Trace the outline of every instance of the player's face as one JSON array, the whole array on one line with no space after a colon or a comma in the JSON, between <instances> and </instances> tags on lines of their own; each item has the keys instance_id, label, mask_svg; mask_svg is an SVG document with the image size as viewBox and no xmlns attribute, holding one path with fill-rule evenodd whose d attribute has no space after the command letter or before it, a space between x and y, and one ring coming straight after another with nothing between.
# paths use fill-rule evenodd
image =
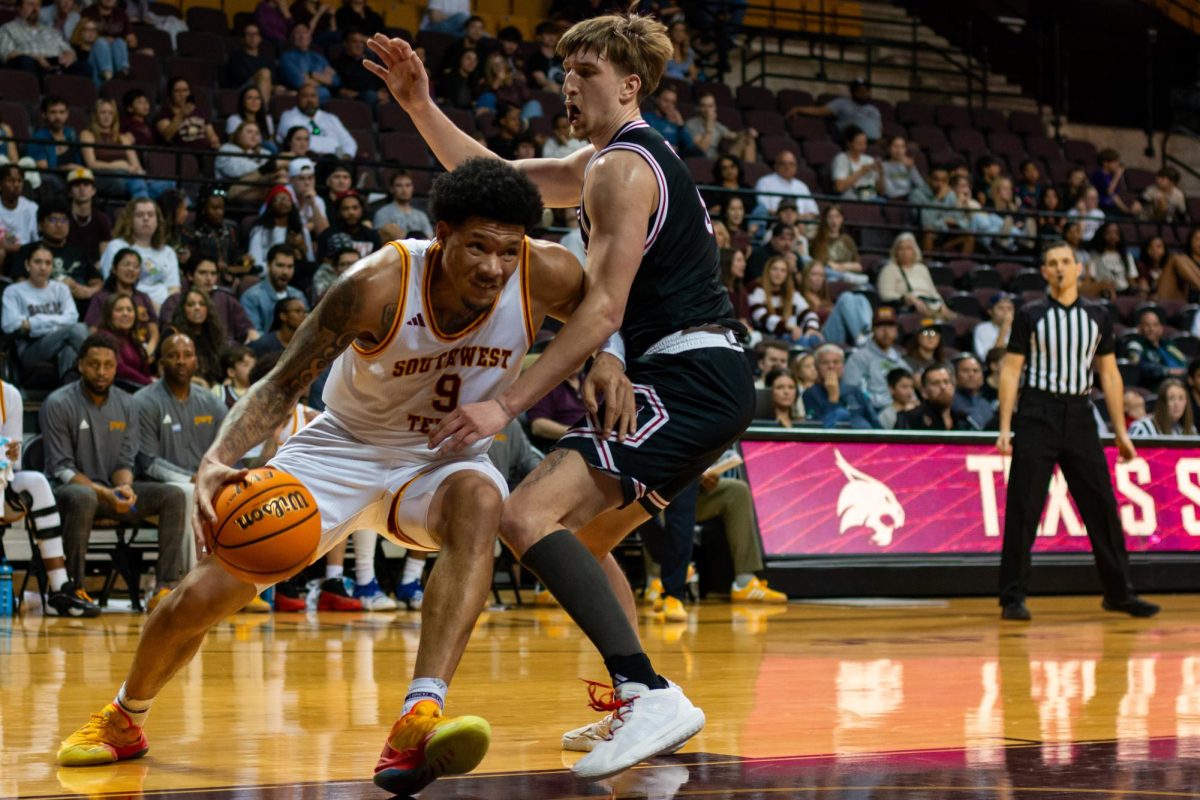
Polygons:
<instances>
[{"instance_id":1,"label":"player's face","mask_svg":"<svg viewBox=\"0 0 1200 800\"><path fill-rule=\"evenodd\" d=\"M455 229L439 221L437 235L444 248L444 267L447 278L465 307L473 311L483 311L491 306L518 265L523 244L525 231L523 227L472 217Z\"/></svg>"},{"instance_id":2,"label":"player's face","mask_svg":"<svg viewBox=\"0 0 1200 800\"><path fill-rule=\"evenodd\" d=\"M1044 279L1056 290L1060 292L1068 290L1076 286L1081 270L1080 266L1071 247L1057 247L1046 252L1041 270Z\"/></svg>"},{"instance_id":3,"label":"player's face","mask_svg":"<svg viewBox=\"0 0 1200 800\"><path fill-rule=\"evenodd\" d=\"M634 101L641 81L636 76L619 74L607 57L592 50L571 54L564 61L565 74L563 88L566 110L573 134L578 138L584 138L601 131L613 121L613 117L620 112L620 100Z\"/></svg>"}]
</instances>

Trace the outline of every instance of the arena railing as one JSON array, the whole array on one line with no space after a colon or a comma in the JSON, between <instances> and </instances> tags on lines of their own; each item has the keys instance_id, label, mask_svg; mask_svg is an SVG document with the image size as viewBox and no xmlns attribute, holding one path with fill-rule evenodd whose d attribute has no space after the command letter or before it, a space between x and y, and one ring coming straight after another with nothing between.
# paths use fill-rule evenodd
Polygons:
<instances>
[{"instance_id":1,"label":"arena railing","mask_svg":"<svg viewBox=\"0 0 1200 800\"><path fill-rule=\"evenodd\" d=\"M976 47L970 38L962 53L930 48L920 40L921 19L912 13L905 19L841 13L835 0L819 0L793 8L780 4L748 4L743 20L769 14L777 21L773 26L742 23L730 18L729 3L713 0L702 4L718 26L715 33L717 68L722 75L730 71L726 49L719 44L733 40L731 34L740 33L745 38L739 47L742 84L763 85L768 78L796 79L797 70L770 70L768 59L817 59L817 74L805 76L805 80L840 86L846 81L828 76L827 67L833 63L848 64L860 68L864 78L876 89L901 91L915 95L956 96L964 98L968 108L987 107L991 97L1018 98L1025 96L1018 92L995 92L991 87L986 43ZM909 79L906 85L877 81L877 68L908 69ZM931 86L921 85L921 77L961 78L965 85L963 92L948 88L943 81ZM786 51L787 43L800 42L807 44L808 54L802 57ZM894 35L867 35L861 32L866 24ZM940 66L928 65L930 55L938 59ZM861 59L846 57L850 52L861 53ZM858 31L848 35L842 31Z\"/></svg>"}]
</instances>

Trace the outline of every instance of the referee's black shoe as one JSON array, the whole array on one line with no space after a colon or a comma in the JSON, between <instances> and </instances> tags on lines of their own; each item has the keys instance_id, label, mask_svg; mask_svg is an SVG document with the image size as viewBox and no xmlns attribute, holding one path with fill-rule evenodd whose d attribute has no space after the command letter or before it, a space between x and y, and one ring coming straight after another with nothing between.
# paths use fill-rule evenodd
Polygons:
<instances>
[{"instance_id":1,"label":"referee's black shoe","mask_svg":"<svg viewBox=\"0 0 1200 800\"><path fill-rule=\"evenodd\" d=\"M1016 601L1003 607L1002 612L1002 619L1012 621L1030 621L1032 616L1028 609L1023 601Z\"/></svg>"},{"instance_id":2,"label":"referee's black shoe","mask_svg":"<svg viewBox=\"0 0 1200 800\"><path fill-rule=\"evenodd\" d=\"M1145 600L1135 595L1132 595L1116 603L1105 599L1102 604L1105 611L1124 613L1133 617L1146 618L1152 617L1162 610L1160 606Z\"/></svg>"}]
</instances>

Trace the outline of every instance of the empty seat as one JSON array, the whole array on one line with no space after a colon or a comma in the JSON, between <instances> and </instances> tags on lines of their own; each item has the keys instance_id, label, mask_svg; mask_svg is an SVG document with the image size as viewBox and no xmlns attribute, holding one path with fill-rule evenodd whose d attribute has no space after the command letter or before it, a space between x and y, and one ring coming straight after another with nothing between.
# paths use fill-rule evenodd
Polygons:
<instances>
[{"instance_id":1,"label":"empty seat","mask_svg":"<svg viewBox=\"0 0 1200 800\"><path fill-rule=\"evenodd\" d=\"M284 112L297 106L297 99L295 95L281 94L276 94L270 98L269 107L270 113L277 121ZM286 130L281 133L286 134Z\"/></svg>"},{"instance_id":2,"label":"empty seat","mask_svg":"<svg viewBox=\"0 0 1200 800\"><path fill-rule=\"evenodd\" d=\"M805 162L817 169L828 168L841 149L838 145L830 141L812 140L803 143L801 147Z\"/></svg>"},{"instance_id":3,"label":"empty seat","mask_svg":"<svg viewBox=\"0 0 1200 800\"><path fill-rule=\"evenodd\" d=\"M214 105L217 116L222 117L232 116L238 112L238 103L241 89L217 89L214 94ZM223 129L219 132L223 133Z\"/></svg>"},{"instance_id":4,"label":"empty seat","mask_svg":"<svg viewBox=\"0 0 1200 800\"><path fill-rule=\"evenodd\" d=\"M6 101L28 105L36 105L41 99L41 90L37 78L32 73L13 69L0 69L0 86L4 87L3 97Z\"/></svg>"},{"instance_id":5,"label":"empty seat","mask_svg":"<svg viewBox=\"0 0 1200 800\"><path fill-rule=\"evenodd\" d=\"M1019 161L1026 158L1026 150L1020 138L1015 134L1005 131L994 131L987 134L987 142L992 154L1009 159L1011 161Z\"/></svg>"},{"instance_id":6,"label":"empty seat","mask_svg":"<svg viewBox=\"0 0 1200 800\"><path fill-rule=\"evenodd\" d=\"M972 124L969 111L965 107L941 104L934 107L934 123L944 128L950 129L959 128L970 128Z\"/></svg>"},{"instance_id":7,"label":"empty seat","mask_svg":"<svg viewBox=\"0 0 1200 800\"><path fill-rule=\"evenodd\" d=\"M779 111L785 114L794 107L799 106L809 106L814 105L814 99L811 93L803 90L795 89L781 89L778 94L777 99Z\"/></svg>"},{"instance_id":8,"label":"empty seat","mask_svg":"<svg viewBox=\"0 0 1200 800\"><path fill-rule=\"evenodd\" d=\"M352 98L339 98L332 99L324 105L324 110L338 117L345 127L349 130L371 130L373 123L371 108L366 103Z\"/></svg>"},{"instance_id":9,"label":"empty seat","mask_svg":"<svg viewBox=\"0 0 1200 800\"><path fill-rule=\"evenodd\" d=\"M787 129L791 136L798 141L817 140L830 140L828 125L826 119L798 114L787 120Z\"/></svg>"},{"instance_id":10,"label":"empty seat","mask_svg":"<svg viewBox=\"0 0 1200 800\"><path fill-rule=\"evenodd\" d=\"M980 301L974 293L968 292L956 292L946 301L949 308L958 314L978 319L984 317L984 308Z\"/></svg>"},{"instance_id":11,"label":"empty seat","mask_svg":"<svg viewBox=\"0 0 1200 800\"><path fill-rule=\"evenodd\" d=\"M964 153L973 161L980 156L992 152L983 138L983 134L976 130L967 128L957 128L950 131L949 140L951 145L956 151Z\"/></svg>"},{"instance_id":12,"label":"empty seat","mask_svg":"<svg viewBox=\"0 0 1200 800\"><path fill-rule=\"evenodd\" d=\"M189 32L207 33L225 37L229 32L225 13L219 9L194 6L186 11L186 20Z\"/></svg>"},{"instance_id":13,"label":"empty seat","mask_svg":"<svg viewBox=\"0 0 1200 800\"><path fill-rule=\"evenodd\" d=\"M717 116L719 121L731 130L736 132L742 130L745 125L743 121L741 112L736 108L729 106L719 106L717 108ZM691 110L684 114L684 107L681 103L680 108L680 113L683 118L688 119L696 114Z\"/></svg>"},{"instance_id":14,"label":"empty seat","mask_svg":"<svg viewBox=\"0 0 1200 800\"><path fill-rule=\"evenodd\" d=\"M990 267L980 265L970 272L969 278L969 282L972 288L977 288L1000 289L1002 286L1002 280L1000 274L994 269Z\"/></svg>"},{"instance_id":15,"label":"empty seat","mask_svg":"<svg viewBox=\"0 0 1200 800\"><path fill-rule=\"evenodd\" d=\"M1132 167L1128 167L1125 172L1125 184L1129 191L1134 193L1139 194L1154 183L1155 173L1147 169Z\"/></svg>"},{"instance_id":16,"label":"empty seat","mask_svg":"<svg viewBox=\"0 0 1200 800\"><path fill-rule=\"evenodd\" d=\"M185 57L211 60L219 64L224 64L227 58L229 39L227 35L203 31L183 31L178 36L178 55ZM214 9L195 8L190 11L198 11L210 12Z\"/></svg>"},{"instance_id":17,"label":"empty seat","mask_svg":"<svg viewBox=\"0 0 1200 800\"><path fill-rule=\"evenodd\" d=\"M0 100L0 120L12 128L14 138L30 138L31 130L29 116L25 105L7 100Z\"/></svg>"},{"instance_id":18,"label":"empty seat","mask_svg":"<svg viewBox=\"0 0 1200 800\"><path fill-rule=\"evenodd\" d=\"M58 96L65 100L68 105L90 109L99 95L95 84L91 79L80 76L70 75L49 75L44 79L45 96Z\"/></svg>"},{"instance_id":19,"label":"empty seat","mask_svg":"<svg viewBox=\"0 0 1200 800\"><path fill-rule=\"evenodd\" d=\"M471 111L465 109L443 108L442 110L451 121L461 130L469 134L474 134L476 127L476 121L475 117Z\"/></svg>"},{"instance_id":20,"label":"empty seat","mask_svg":"<svg viewBox=\"0 0 1200 800\"><path fill-rule=\"evenodd\" d=\"M949 262L945 265L954 273L956 283L962 283L967 275L971 272L978 266L975 261L968 259L957 259Z\"/></svg>"},{"instance_id":21,"label":"empty seat","mask_svg":"<svg viewBox=\"0 0 1200 800\"><path fill-rule=\"evenodd\" d=\"M383 131L394 131L417 134L418 131L410 116L394 102L379 106L377 110L379 129Z\"/></svg>"},{"instance_id":22,"label":"empty seat","mask_svg":"<svg viewBox=\"0 0 1200 800\"><path fill-rule=\"evenodd\" d=\"M149 49L153 51L156 59L166 58L174 53L174 46L170 35L159 29L151 26L140 24L133 24L133 32L136 36L139 49Z\"/></svg>"},{"instance_id":23,"label":"empty seat","mask_svg":"<svg viewBox=\"0 0 1200 800\"><path fill-rule=\"evenodd\" d=\"M890 121L895 121L895 108L889 101L875 98L868 100L868 104L877 108L880 113L881 120L885 122Z\"/></svg>"},{"instance_id":24,"label":"empty seat","mask_svg":"<svg viewBox=\"0 0 1200 800\"><path fill-rule=\"evenodd\" d=\"M531 98L536 100L541 104L544 115L551 118L557 114L566 112L561 93L537 90L531 92Z\"/></svg>"},{"instance_id":25,"label":"empty seat","mask_svg":"<svg viewBox=\"0 0 1200 800\"><path fill-rule=\"evenodd\" d=\"M1048 164L1055 161L1061 161L1063 157L1062 153L1056 142L1045 136L1031 136L1026 139L1026 150L1029 156L1041 159Z\"/></svg>"},{"instance_id":26,"label":"empty seat","mask_svg":"<svg viewBox=\"0 0 1200 800\"><path fill-rule=\"evenodd\" d=\"M774 110L748 110L743 113L745 127L757 130L760 135L782 135L786 134L783 116Z\"/></svg>"},{"instance_id":27,"label":"empty seat","mask_svg":"<svg viewBox=\"0 0 1200 800\"><path fill-rule=\"evenodd\" d=\"M931 125L916 125L910 128L912 140L924 149L930 152L942 152L953 149L941 128Z\"/></svg>"},{"instance_id":28,"label":"empty seat","mask_svg":"<svg viewBox=\"0 0 1200 800\"><path fill-rule=\"evenodd\" d=\"M934 124L933 110L930 106L913 101L906 100L898 103L895 108L895 117L897 121L909 127Z\"/></svg>"},{"instance_id":29,"label":"empty seat","mask_svg":"<svg viewBox=\"0 0 1200 800\"><path fill-rule=\"evenodd\" d=\"M350 129L348 131L356 142L357 146L356 159L361 160L375 160L376 155L375 150L375 137L371 130L367 129Z\"/></svg>"},{"instance_id":30,"label":"empty seat","mask_svg":"<svg viewBox=\"0 0 1200 800\"><path fill-rule=\"evenodd\" d=\"M1084 140L1074 139L1067 139L1064 143L1064 154L1067 160L1071 162L1081 164L1090 169L1096 164L1097 148L1093 143Z\"/></svg>"},{"instance_id":31,"label":"empty seat","mask_svg":"<svg viewBox=\"0 0 1200 800\"><path fill-rule=\"evenodd\" d=\"M1023 264L1012 262L998 262L993 266L1000 275L1003 286L1010 286L1015 277L1025 268Z\"/></svg>"},{"instance_id":32,"label":"empty seat","mask_svg":"<svg viewBox=\"0 0 1200 800\"><path fill-rule=\"evenodd\" d=\"M419 135L389 132L380 135L380 141L381 157L386 160L398 162L406 167L429 166L430 162L429 153L424 141Z\"/></svg>"},{"instance_id":33,"label":"empty seat","mask_svg":"<svg viewBox=\"0 0 1200 800\"><path fill-rule=\"evenodd\" d=\"M187 79L192 87L213 87L216 83L216 71L214 63L202 58L188 58L176 56L167 59L165 66L170 81L179 78Z\"/></svg>"},{"instance_id":34,"label":"empty seat","mask_svg":"<svg viewBox=\"0 0 1200 800\"><path fill-rule=\"evenodd\" d=\"M1014 111L1009 114L1008 123L1009 132L1026 137L1035 136L1046 137L1046 126L1040 115L1034 112Z\"/></svg>"},{"instance_id":35,"label":"empty seat","mask_svg":"<svg viewBox=\"0 0 1200 800\"><path fill-rule=\"evenodd\" d=\"M708 184L712 182L715 159L709 159L705 157L698 157L694 156L685 158L684 161L690 172L694 181L698 184Z\"/></svg>"},{"instance_id":36,"label":"empty seat","mask_svg":"<svg viewBox=\"0 0 1200 800\"><path fill-rule=\"evenodd\" d=\"M1007 121L1003 112L995 109L976 109L971 112L971 119L972 127L985 133L1008 132Z\"/></svg>"},{"instance_id":37,"label":"empty seat","mask_svg":"<svg viewBox=\"0 0 1200 800\"><path fill-rule=\"evenodd\" d=\"M745 111L777 111L777 99L773 91L764 87L743 84L737 89L735 100L737 107Z\"/></svg>"},{"instance_id":38,"label":"empty seat","mask_svg":"<svg viewBox=\"0 0 1200 800\"><path fill-rule=\"evenodd\" d=\"M1040 271L1036 269L1024 268L1015 275L1010 282L1009 286L1010 290L1014 293L1023 295L1025 292L1034 291L1040 292L1044 291L1046 283Z\"/></svg>"}]
</instances>

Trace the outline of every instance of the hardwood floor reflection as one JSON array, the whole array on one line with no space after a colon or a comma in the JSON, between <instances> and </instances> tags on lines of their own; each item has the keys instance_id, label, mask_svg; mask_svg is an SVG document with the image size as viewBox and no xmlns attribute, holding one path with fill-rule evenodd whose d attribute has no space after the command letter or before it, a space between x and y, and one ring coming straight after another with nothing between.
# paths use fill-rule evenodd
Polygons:
<instances>
[{"instance_id":1,"label":"hardwood floor reflection","mask_svg":"<svg viewBox=\"0 0 1200 800\"><path fill-rule=\"evenodd\" d=\"M795 604L780 608L743 608L703 603L678 627L646 621L642 635L659 671L682 684L708 715L708 726L680 756L636 775L672 784L681 796L781 796L753 775L784 773L796 788L894 770L905 764L951 772L936 779L965 797L986 785L1030 796L1016 776L1024 773L1073 775L1090 758L1106 759L1115 782L1121 765L1155 764L1177 770L1178 784L1200 790L1200 597L1163 597L1165 612L1153 621L1133 620L1101 612L1098 598L1036 598L1032 625L1001 623L994 602L979 599L901 608ZM0 797L319 784L329 793L378 798L368 780L386 732L400 709L414 660L419 628L417 614L237 616L213 630L199 656L179 674L157 701L147 728L151 749L145 760L96 770L58 770L52 758L59 742L113 696L135 648L144 617L111 613L89 621L31 617L0 625ZM593 718L580 677L600 679L602 663L561 610L488 611L481 619L449 696L448 713L480 713L494 725L492 750L474 777L434 784L429 797L585 797L603 789L577 784L560 771L575 758L558 750L561 732ZM601 794L651 796L648 791L614 786ZM1062 792L1081 779L1065 776Z\"/></svg>"}]
</instances>

